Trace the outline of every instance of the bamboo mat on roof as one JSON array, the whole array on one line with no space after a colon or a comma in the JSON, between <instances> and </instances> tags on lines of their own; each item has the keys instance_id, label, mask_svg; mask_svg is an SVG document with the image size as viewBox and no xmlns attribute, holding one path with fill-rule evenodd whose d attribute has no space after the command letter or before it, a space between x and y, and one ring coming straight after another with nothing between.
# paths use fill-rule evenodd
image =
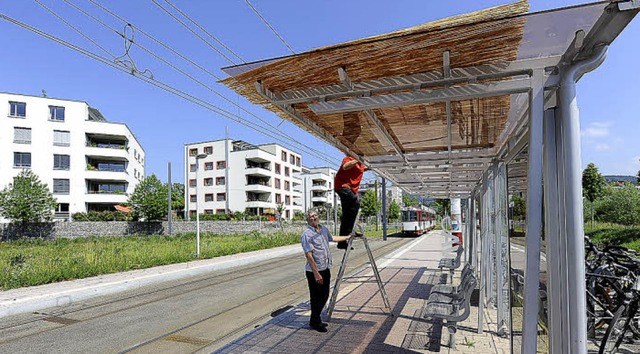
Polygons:
<instances>
[{"instance_id":1,"label":"bamboo mat on roof","mask_svg":"<svg viewBox=\"0 0 640 354\"><path fill-rule=\"evenodd\" d=\"M528 12L528 1L519 1L515 3L448 18L394 32L318 49L286 58L221 81L254 103L262 105L286 119L291 120L289 116L260 96L256 91L254 83L260 81L264 87L275 93L340 84L337 68L344 67L352 82L356 82L430 72L435 72L442 76L442 52L449 49L451 68L460 68L514 61L517 57L517 52L523 37L523 29L527 19L518 15ZM431 104L379 109L374 111L395 141L406 152L412 152L448 149L445 103ZM453 102L452 107L452 120L454 127L452 134L452 148L488 147L493 146L506 121L510 103L509 95L470 101ZM392 146L376 131L362 111L342 114L316 115L307 107L308 102L293 105L297 111L317 124L359 154L369 156L393 154Z\"/></svg>"}]
</instances>

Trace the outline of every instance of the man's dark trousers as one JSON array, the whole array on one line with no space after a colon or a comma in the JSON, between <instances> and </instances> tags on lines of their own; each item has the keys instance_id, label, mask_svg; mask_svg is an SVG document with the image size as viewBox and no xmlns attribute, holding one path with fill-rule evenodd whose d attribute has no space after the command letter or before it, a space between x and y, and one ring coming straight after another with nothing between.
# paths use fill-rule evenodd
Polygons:
<instances>
[{"instance_id":1,"label":"man's dark trousers","mask_svg":"<svg viewBox=\"0 0 640 354\"><path fill-rule=\"evenodd\" d=\"M342 215L339 236L346 236L350 235L352 231L355 224L358 211L360 207L360 201L359 197L356 192L355 194L350 188L344 187L339 190L336 190L336 192L340 198L342 207Z\"/></svg>"},{"instance_id":2,"label":"man's dark trousers","mask_svg":"<svg viewBox=\"0 0 640 354\"><path fill-rule=\"evenodd\" d=\"M311 314L310 321L310 325L313 326L321 324L321 313L329 297L331 275L329 269L319 271L319 272L323 279L323 283L319 285L316 281L313 272L306 272L310 295Z\"/></svg>"}]
</instances>

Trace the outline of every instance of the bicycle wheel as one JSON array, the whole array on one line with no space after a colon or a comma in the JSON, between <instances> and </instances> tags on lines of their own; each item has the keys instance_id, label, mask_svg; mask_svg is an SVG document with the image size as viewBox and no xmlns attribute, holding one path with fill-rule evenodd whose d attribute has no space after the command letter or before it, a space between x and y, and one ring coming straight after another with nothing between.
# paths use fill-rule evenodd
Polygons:
<instances>
[{"instance_id":1,"label":"bicycle wheel","mask_svg":"<svg viewBox=\"0 0 640 354\"><path fill-rule=\"evenodd\" d=\"M614 315L611 321L601 343L599 354L612 354L616 352L621 343L628 328L629 317L626 317L627 305L624 304L619 306Z\"/></svg>"}]
</instances>

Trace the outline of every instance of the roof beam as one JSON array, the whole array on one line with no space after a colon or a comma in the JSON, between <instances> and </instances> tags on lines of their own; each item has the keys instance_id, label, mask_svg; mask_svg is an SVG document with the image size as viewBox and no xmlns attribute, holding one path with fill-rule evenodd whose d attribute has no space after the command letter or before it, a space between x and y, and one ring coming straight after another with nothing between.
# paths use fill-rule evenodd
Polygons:
<instances>
[{"instance_id":1,"label":"roof beam","mask_svg":"<svg viewBox=\"0 0 640 354\"><path fill-rule=\"evenodd\" d=\"M451 77L443 80L443 74L439 70L403 76L383 78L358 82L352 82L350 88L343 83L339 84L307 89L289 90L274 94L272 102L280 104L287 104L302 103L312 101L323 101L345 97L360 97L401 90L420 90L430 87L468 83L527 74L533 69L555 67L560 61L560 56L542 58L519 60L507 63L499 63L460 68L451 68Z\"/></svg>"},{"instance_id":2,"label":"roof beam","mask_svg":"<svg viewBox=\"0 0 640 354\"><path fill-rule=\"evenodd\" d=\"M408 164L408 161L402 150L401 146L397 143L389 133L377 116L374 112L370 110L366 110L365 114L369 120L373 125L376 131L377 129L378 134L373 134L377 136L375 137L381 136L392 146L398 156L399 155L403 160L404 164Z\"/></svg>"},{"instance_id":3,"label":"roof beam","mask_svg":"<svg viewBox=\"0 0 640 354\"><path fill-rule=\"evenodd\" d=\"M528 92L531 82L529 78L523 78L496 82L468 85L414 92L407 92L367 97L354 98L348 100L325 102L321 102L309 104L309 108L315 113L319 115L328 114L345 113L370 109L377 109L410 105L417 104L427 104L449 100L454 101L477 98L481 98L511 94Z\"/></svg>"}]
</instances>

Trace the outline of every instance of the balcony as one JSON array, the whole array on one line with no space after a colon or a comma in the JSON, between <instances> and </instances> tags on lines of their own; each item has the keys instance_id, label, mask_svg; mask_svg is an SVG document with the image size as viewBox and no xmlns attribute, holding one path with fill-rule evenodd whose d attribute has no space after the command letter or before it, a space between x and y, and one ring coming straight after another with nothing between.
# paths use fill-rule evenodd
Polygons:
<instances>
[{"instance_id":1,"label":"balcony","mask_svg":"<svg viewBox=\"0 0 640 354\"><path fill-rule=\"evenodd\" d=\"M329 189L327 185L325 184L315 184L315 183L311 185L310 188L311 191L326 191Z\"/></svg>"},{"instance_id":2,"label":"balcony","mask_svg":"<svg viewBox=\"0 0 640 354\"><path fill-rule=\"evenodd\" d=\"M119 194L114 191L89 191L85 197L85 202L90 203L115 203L117 204L126 203L128 199L128 194L120 192Z\"/></svg>"},{"instance_id":3,"label":"balcony","mask_svg":"<svg viewBox=\"0 0 640 354\"><path fill-rule=\"evenodd\" d=\"M268 163L270 166L270 161L274 160L274 155L258 148L254 149L248 150L245 153L245 157L247 161L251 161L259 163Z\"/></svg>"},{"instance_id":4,"label":"balcony","mask_svg":"<svg viewBox=\"0 0 640 354\"><path fill-rule=\"evenodd\" d=\"M272 188L271 186L258 183L253 183L255 184L247 184L244 189L248 192L261 193L270 193L272 192Z\"/></svg>"},{"instance_id":5,"label":"balcony","mask_svg":"<svg viewBox=\"0 0 640 354\"><path fill-rule=\"evenodd\" d=\"M248 176L253 176L270 177L271 175L271 170L260 167L247 167L244 173Z\"/></svg>"},{"instance_id":6,"label":"balcony","mask_svg":"<svg viewBox=\"0 0 640 354\"><path fill-rule=\"evenodd\" d=\"M329 202L328 198L325 196L314 196L311 198L312 202L316 202L327 203Z\"/></svg>"}]
</instances>

